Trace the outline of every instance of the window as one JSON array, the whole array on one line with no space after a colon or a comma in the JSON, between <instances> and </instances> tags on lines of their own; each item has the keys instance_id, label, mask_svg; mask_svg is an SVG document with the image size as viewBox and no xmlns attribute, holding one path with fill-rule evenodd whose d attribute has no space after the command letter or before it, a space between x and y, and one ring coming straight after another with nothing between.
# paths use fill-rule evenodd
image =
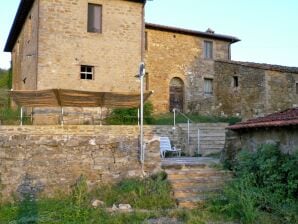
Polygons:
<instances>
[{"instance_id":1,"label":"window","mask_svg":"<svg viewBox=\"0 0 298 224\"><path fill-rule=\"evenodd\" d=\"M208 95L212 95L213 93L213 79L207 78L205 78L204 81L204 94Z\"/></svg>"},{"instance_id":2,"label":"window","mask_svg":"<svg viewBox=\"0 0 298 224\"><path fill-rule=\"evenodd\" d=\"M239 80L238 76L234 76L233 79L233 87L235 87L235 88L239 86Z\"/></svg>"},{"instance_id":3,"label":"window","mask_svg":"<svg viewBox=\"0 0 298 224\"><path fill-rule=\"evenodd\" d=\"M102 7L101 5L93 4L88 4L88 29L87 27L88 32L102 33Z\"/></svg>"},{"instance_id":4,"label":"window","mask_svg":"<svg viewBox=\"0 0 298 224\"><path fill-rule=\"evenodd\" d=\"M93 80L94 76L94 68L93 66L81 65L80 78L82 79L89 80Z\"/></svg>"},{"instance_id":5,"label":"window","mask_svg":"<svg viewBox=\"0 0 298 224\"><path fill-rule=\"evenodd\" d=\"M296 94L298 94L298 83L296 83Z\"/></svg>"},{"instance_id":6,"label":"window","mask_svg":"<svg viewBox=\"0 0 298 224\"><path fill-rule=\"evenodd\" d=\"M213 59L213 42L209 41L204 41L204 58L207 59Z\"/></svg>"}]
</instances>

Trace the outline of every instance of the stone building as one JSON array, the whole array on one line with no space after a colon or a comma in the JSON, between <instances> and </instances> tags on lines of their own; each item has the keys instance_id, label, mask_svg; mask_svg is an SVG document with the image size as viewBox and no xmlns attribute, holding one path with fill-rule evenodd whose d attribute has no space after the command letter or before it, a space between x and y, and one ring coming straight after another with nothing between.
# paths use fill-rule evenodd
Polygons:
<instances>
[{"instance_id":1,"label":"stone building","mask_svg":"<svg viewBox=\"0 0 298 224\"><path fill-rule=\"evenodd\" d=\"M184 29L153 24L144 23L144 10L145 0L22 0L4 50L12 53L13 79L13 90L69 89L93 91L120 92L139 92L139 82L135 77L138 71L138 66L141 61L145 61L147 70L145 89L155 91L151 98L155 113L164 113L176 108L186 112L215 115L235 115L248 118L265 114L297 105L298 69L294 68L231 61L231 45L239 41L236 37L214 33L210 28L205 32Z\"/></svg>"},{"instance_id":2,"label":"stone building","mask_svg":"<svg viewBox=\"0 0 298 224\"><path fill-rule=\"evenodd\" d=\"M250 151L256 151L261 145L268 144L274 144L278 145L281 152L288 154L293 154L298 151L298 107L285 110L284 111L275 113L262 117L251 119L228 127L228 131L226 136L225 149L225 157L231 161L235 160L235 156L239 150L244 149Z\"/></svg>"}]
</instances>

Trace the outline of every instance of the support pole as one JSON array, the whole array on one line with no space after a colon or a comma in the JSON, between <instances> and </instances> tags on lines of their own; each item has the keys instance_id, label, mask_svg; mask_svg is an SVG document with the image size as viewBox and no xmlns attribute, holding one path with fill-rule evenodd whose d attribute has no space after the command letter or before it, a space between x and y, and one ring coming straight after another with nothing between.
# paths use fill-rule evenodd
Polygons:
<instances>
[{"instance_id":1,"label":"support pole","mask_svg":"<svg viewBox=\"0 0 298 224\"><path fill-rule=\"evenodd\" d=\"M198 129L198 149L197 152L199 156L200 154L200 129Z\"/></svg>"},{"instance_id":2,"label":"support pole","mask_svg":"<svg viewBox=\"0 0 298 224\"><path fill-rule=\"evenodd\" d=\"M141 75L140 79L141 77L141 95L140 99L141 97L140 110L140 122L141 126L140 127L140 136L141 152L141 162L144 166L145 153L144 151L143 140L144 135L143 128L143 114L144 104L143 100L144 102L144 97L143 95L144 91L143 86L144 78L144 74L139 74ZM144 70L143 73L145 73Z\"/></svg>"},{"instance_id":3,"label":"support pole","mask_svg":"<svg viewBox=\"0 0 298 224\"><path fill-rule=\"evenodd\" d=\"M176 111L174 107L173 111L174 115L173 123L174 121L174 128L175 130L176 122Z\"/></svg>"},{"instance_id":4,"label":"support pole","mask_svg":"<svg viewBox=\"0 0 298 224\"><path fill-rule=\"evenodd\" d=\"M20 124L22 127L23 123L23 107L21 107L20 112Z\"/></svg>"},{"instance_id":5,"label":"support pole","mask_svg":"<svg viewBox=\"0 0 298 224\"><path fill-rule=\"evenodd\" d=\"M190 121L188 118L187 122L188 136L188 146L190 142Z\"/></svg>"},{"instance_id":6,"label":"support pole","mask_svg":"<svg viewBox=\"0 0 298 224\"><path fill-rule=\"evenodd\" d=\"M102 107L100 107L100 126L102 126Z\"/></svg>"},{"instance_id":7,"label":"support pole","mask_svg":"<svg viewBox=\"0 0 298 224\"><path fill-rule=\"evenodd\" d=\"M65 108L61 107L61 126L65 125L64 124L64 109Z\"/></svg>"},{"instance_id":8,"label":"support pole","mask_svg":"<svg viewBox=\"0 0 298 224\"><path fill-rule=\"evenodd\" d=\"M138 122L138 126L140 126L140 108L138 108L137 115Z\"/></svg>"}]
</instances>

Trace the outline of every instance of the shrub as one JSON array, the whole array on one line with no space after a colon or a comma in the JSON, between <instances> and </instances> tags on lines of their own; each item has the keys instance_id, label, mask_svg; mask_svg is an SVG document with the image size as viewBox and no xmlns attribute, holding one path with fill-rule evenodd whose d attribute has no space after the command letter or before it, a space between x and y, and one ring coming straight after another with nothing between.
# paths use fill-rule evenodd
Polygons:
<instances>
[{"instance_id":1,"label":"shrub","mask_svg":"<svg viewBox=\"0 0 298 224\"><path fill-rule=\"evenodd\" d=\"M268 214L268 216L279 217L281 223L298 223L298 173L297 169L298 163L298 153L292 155L282 154L277 145L263 145L255 152L250 152L244 151L240 152L233 168L236 176L235 180L224 189L223 196L215 200L213 208L218 211L224 212L232 217L237 217L244 223L261 223L262 214Z\"/></svg>"},{"instance_id":2,"label":"shrub","mask_svg":"<svg viewBox=\"0 0 298 224\"><path fill-rule=\"evenodd\" d=\"M111 115L105 120L107 124L113 125L117 125L128 124L134 125L138 124L138 109L136 108L127 108L129 109L124 108L120 108L118 109L113 109ZM152 115L153 109L153 105L149 102L148 102L144 104L144 123L147 124L152 124L154 119Z\"/></svg>"}]
</instances>

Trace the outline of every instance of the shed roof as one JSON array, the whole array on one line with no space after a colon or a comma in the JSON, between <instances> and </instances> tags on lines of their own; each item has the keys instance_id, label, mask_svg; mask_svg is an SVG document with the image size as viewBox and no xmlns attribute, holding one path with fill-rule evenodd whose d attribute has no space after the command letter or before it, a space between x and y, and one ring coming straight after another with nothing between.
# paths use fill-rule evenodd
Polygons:
<instances>
[{"instance_id":1,"label":"shed roof","mask_svg":"<svg viewBox=\"0 0 298 224\"><path fill-rule=\"evenodd\" d=\"M288 109L284 111L271 114L264 117L257 118L248 120L248 121L238 123L234 125L228 127L226 128L234 130L247 129L255 128L272 127L293 126L298 126L298 107L294 108Z\"/></svg>"},{"instance_id":2,"label":"shed roof","mask_svg":"<svg viewBox=\"0 0 298 224\"><path fill-rule=\"evenodd\" d=\"M27 107L97 107L120 108L134 108L139 107L140 103L140 93L116 92L95 92L75 90L63 89L49 89L47 90L34 90L30 91L26 90L20 91L10 91L11 96L17 105ZM144 92L144 102L148 99L152 93L152 91Z\"/></svg>"},{"instance_id":3,"label":"shed roof","mask_svg":"<svg viewBox=\"0 0 298 224\"><path fill-rule=\"evenodd\" d=\"M21 0L12 26L4 49L5 52L11 52L13 49L14 45L17 40L20 33L28 15L35 1L36 0ZM146 3L146 0L127 0L125 1L129 1L141 3Z\"/></svg>"},{"instance_id":4,"label":"shed roof","mask_svg":"<svg viewBox=\"0 0 298 224\"><path fill-rule=\"evenodd\" d=\"M288 73L298 73L298 67L294 67L277 65L263 63L245 62L241 61L223 60L216 60L216 62L220 62L222 63L238 65L248 67L260 69L275 71L283 72Z\"/></svg>"},{"instance_id":5,"label":"shed roof","mask_svg":"<svg viewBox=\"0 0 298 224\"><path fill-rule=\"evenodd\" d=\"M156 30L165 31L190 35L207 38L214 39L216 39L226 41L233 43L240 41L241 40L236 37L227 35L219 34L211 32L205 32L194 30L181 28L169 26L162 25L150 23L146 23L146 28L148 29L152 29Z\"/></svg>"}]
</instances>

